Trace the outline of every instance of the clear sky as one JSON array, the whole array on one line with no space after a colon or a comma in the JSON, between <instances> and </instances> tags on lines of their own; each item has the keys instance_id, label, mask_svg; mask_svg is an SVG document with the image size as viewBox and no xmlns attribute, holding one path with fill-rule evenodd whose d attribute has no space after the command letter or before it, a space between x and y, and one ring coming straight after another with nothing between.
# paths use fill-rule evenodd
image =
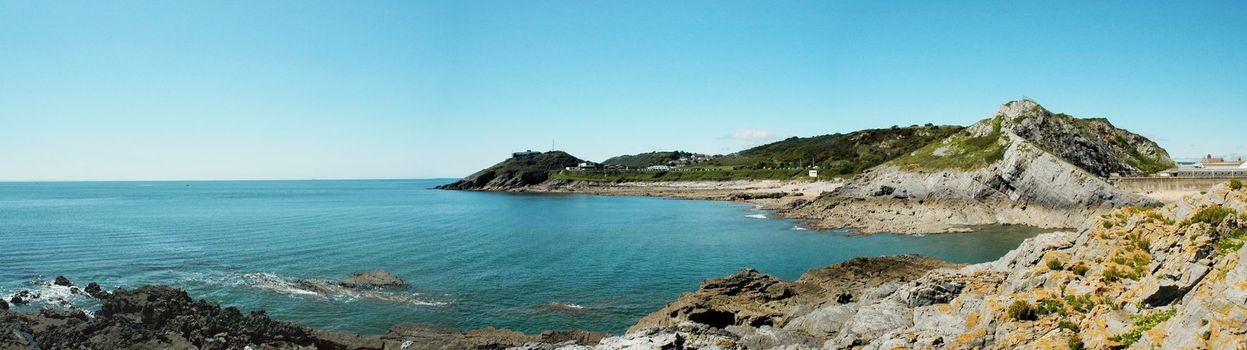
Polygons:
<instances>
[{"instance_id":1,"label":"clear sky","mask_svg":"<svg viewBox=\"0 0 1247 350\"><path fill-rule=\"evenodd\" d=\"M1113 123L1153 138L1177 157L1247 153L1247 6L1243 2L977 1L807 1L389 1L0 1L0 180L412 178L459 177L497 162L516 150L557 148L594 161L618 154L670 149L725 154L766 140L911 124L968 124L991 115L1002 102L1027 96L1060 113L1109 117Z\"/></svg>"}]
</instances>

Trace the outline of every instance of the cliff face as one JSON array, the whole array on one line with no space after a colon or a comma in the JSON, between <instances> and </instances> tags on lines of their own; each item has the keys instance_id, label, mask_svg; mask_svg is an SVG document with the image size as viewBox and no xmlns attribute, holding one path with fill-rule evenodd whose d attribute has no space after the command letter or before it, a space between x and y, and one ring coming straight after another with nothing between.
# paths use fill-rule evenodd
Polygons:
<instances>
[{"instance_id":1,"label":"cliff face","mask_svg":"<svg viewBox=\"0 0 1247 350\"><path fill-rule=\"evenodd\" d=\"M1136 174L1143 172L1135 165L1173 164L1163 149L1142 137L1113 127L1105 121L1077 119L1055 115L1029 100L1006 103L992 118L976 123L963 132L881 165L851 180L844 186L793 212L791 216L812 220L816 226L827 228L856 227L868 232L926 233L957 231L961 226L1004 223L1053 228L1078 226L1087 217L1099 212L1128 205L1146 206L1157 203L1113 187L1101 177L1111 173Z\"/></svg>"},{"instance_id":2,"label":"cliff face","mask_svg":"<svg viewBox=\"0 0 1247 350\"><path fill-rule=\"evenodd\" d=\"M996 261L960 267L943 267L936 264L901 264L897 261L921 262L907 257L863 259L812 271L798 281L787 282L751 271L704 283L699 291L682 296L678 301L647 317L626 335L604 339L595 349L624 349L625 345L650 344L652 348L785 349L894 349L898 348L1001 349L1032 348L1062 349L1153 348L1178 349L1233 349L1247 347L1247 235L1247 191L1220 184L1204 195L1159 208L1124 208L1090 221L1078 231L1038 235ZM809 288L812 273L853 276L857 284L825 289Z\"/></svg>"},{"instance_id":3,"label":"cliff face","mask_svg":"<svg viewBox=\"0 0 1247 350\"><path fill-rule=\"evenodd\" d=\"M440 189L461 190L496 190L503 191L538 184L548 180L550 172L579 164L582 160L564 152L558 151L551 151L535 155L513 157L455 182L436 187Z\"/></svg>"}]
</instances>

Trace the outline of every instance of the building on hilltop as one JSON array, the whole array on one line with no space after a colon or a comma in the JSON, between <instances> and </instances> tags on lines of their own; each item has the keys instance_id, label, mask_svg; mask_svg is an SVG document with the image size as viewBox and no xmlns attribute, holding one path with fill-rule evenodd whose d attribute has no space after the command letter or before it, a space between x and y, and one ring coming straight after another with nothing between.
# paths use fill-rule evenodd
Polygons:
<instances>
[{"instance_id":1,"label":"building on hilltop","mask_svg":"<svg viewBox=\"0 0 1247 350\"><path fill-rule=\"evenodd\" d=\"M525 150L527 151L519 152L515 152L512 154L514 158L518 158L525 157L540 155L542 153L540 152L533 151L531 150Z\"/></svg>"}]
</instances>

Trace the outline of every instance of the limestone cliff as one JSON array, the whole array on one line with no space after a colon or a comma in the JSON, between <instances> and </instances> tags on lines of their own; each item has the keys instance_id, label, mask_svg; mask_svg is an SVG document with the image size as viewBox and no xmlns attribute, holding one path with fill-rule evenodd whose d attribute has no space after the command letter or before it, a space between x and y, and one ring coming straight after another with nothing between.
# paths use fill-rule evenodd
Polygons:
<instances>
[{"instance_id":1,"label":"limestone cliff","mask_svg":"<svg viewBox=\"0 0 1247 350\"><path fill-rule=\"evenodd\" d=\"M1052 113L1029 99L1004 104L993 117L975 124L962 132L872 169L850 181L844 186L793 212L790 216L811 220L816 226L825 228L856 227L868 232L924 233L958 231L969 225L996 224L1021 224L1050 228L1076 227L1089 216L1126 205L1147 206L1157 203L1118 189L1103 179L1110 174L1140 174L1173 164L1164 150L1146 138L1114 127L1103 119L1079 119Z\"/></svg>"}]
</instances>

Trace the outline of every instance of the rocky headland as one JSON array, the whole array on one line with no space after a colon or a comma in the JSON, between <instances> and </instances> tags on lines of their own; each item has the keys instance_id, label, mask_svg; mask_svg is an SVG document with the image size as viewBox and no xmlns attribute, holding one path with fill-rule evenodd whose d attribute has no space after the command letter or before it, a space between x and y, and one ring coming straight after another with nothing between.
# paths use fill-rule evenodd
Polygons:
<instances>
[{"instance_id":1,"label":"rocky headland","mask_svg":"<svg viewBox=\"0 0 1247 350\"><path fill-rule=\"evenodd\" d=\"M828 228L854 227L866 232L923 233L960 231L971 225L1016 224L1047 228L1077 228L1088 218L1124 206L1156 206L1157 201L1116 188L1104 179L1113 174L1134 175L1165 168L1173 164L1164 150L1146 138L1114 127L1103 119L1079 119L1050 112L1031 100L1019 100L1002 105L994 116L973 125L961 133L869 170L816 200L789 213L791 217L812 221L815 227Z\"/></svg>"},{"instance_id":2,"label":"rocky headland","mask_svg":"<svg viewBox=\"0 0 1247 350\"><path fill-rule=\"evenodd\" d=\"M580 161L562 152L549 152L536 157L517 157L440 188L516 192L569 192L608 195L638 195L751 202L777 211L779 216L801 220L809 227L819 229L853 228L862 233L937 233L970 231L975 225L1012 224L1054 229L1079 227L1089 218L1125 206L1158 206L1162 202L1114 187L1106 178L1115 175L1127 176L1151 174L1175 165L1164 149L1147 138L1116 127L1103 118L1078 118L1049 111L1032 100L1017 100L1002 105L993 116L968 127L913 127L897 129L911 132L893 135L881 129L850 134L787 140L744 151L725 160L761 153L776 157L792 153L815 155L829 164L871 166L854 177L830 181L748 179L707 186L711 181L610 181L571 180L549 176Z\"/></svg>"}]
</instances>

